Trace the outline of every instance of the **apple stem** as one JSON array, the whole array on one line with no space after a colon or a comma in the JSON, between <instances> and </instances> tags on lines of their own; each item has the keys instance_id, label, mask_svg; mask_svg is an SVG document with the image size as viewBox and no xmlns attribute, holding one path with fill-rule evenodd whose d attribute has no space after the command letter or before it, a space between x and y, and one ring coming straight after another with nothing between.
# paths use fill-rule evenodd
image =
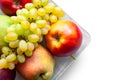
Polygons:
<instances>
[{"instance_id":1,"label":"apple stem","mask_svg":"<svg viewBox=\"0 0 120 80\"><path fill-rule=\"evenodd\" d=\"M75 56L71 55L70 57L74 60L76 60Z\"/></svg>"}]
</instances>

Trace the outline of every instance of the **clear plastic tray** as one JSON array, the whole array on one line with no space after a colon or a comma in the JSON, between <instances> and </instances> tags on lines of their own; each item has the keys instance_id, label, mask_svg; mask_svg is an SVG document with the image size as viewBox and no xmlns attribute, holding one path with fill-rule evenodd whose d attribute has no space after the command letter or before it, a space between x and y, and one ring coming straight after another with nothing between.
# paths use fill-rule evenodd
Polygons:
<instances>
[{"instance_id":1,"label":"clear plastic tray","mask_svg":"<svg viewBox=\"0 0 120 80\"><path fill-rule=\"evenodd\" d=\"M74 62L72 58L71 60L71 57L55 57L56 63L55 70L53 76L51 80L60 80L60 77L72 64ZM82 44L80 48L78 50L74 55L77 59L77 55L78 57L82 51L86 48L90 41L90 36L88 32L84 29L75 21L73 20L75 19L73 19L66 13L65 17L61 19L63 19L70 20L74 22L78 25L81 30L83 35L83 39ZM16 79L14 80L25 80L17 73ZM0 14L3 14L1 10L0 9ZM50 1L54 3L54 1L50 0ZM56 3L55 4L58 6Z\"/></svg>"}]
</instances>

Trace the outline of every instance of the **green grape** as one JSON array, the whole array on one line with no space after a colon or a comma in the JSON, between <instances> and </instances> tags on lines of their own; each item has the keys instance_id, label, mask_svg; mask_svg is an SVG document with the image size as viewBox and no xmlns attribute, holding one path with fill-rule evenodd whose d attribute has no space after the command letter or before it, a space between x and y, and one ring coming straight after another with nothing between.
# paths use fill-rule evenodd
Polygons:
<instances>
[{"instance_id":1,"label":"green grape","mask_svg":"<svg viewBox=\"0 0 120 80\"><path fill-rule=\"evenodd\" d=\"M22 21L21 23L21 27L25 29L27 29L31 26L30 25L29 21Z\"/></svg>"},{"instance_id":2,"label":"green grape","mask_svg":"<svg viewBox=\"0 0 120 80\"><path fill-rule=\"evenodd\" d=\"M18 35L23 35L24 31L24 30L21 26L20 24L16 24L16 25L15 29Z\"/></svg>"},{"instance_id":3,"label":"green grape","mask_svg":"<svg viewBox=\"0 0 120 80\"><path fill-rule=\"evenodd\" d=\"M48 21L49 19L49 14L44 14L46 15L42 18Z\"/></svg>"},{"instance_id":4,"label":"green grape","mask_svg":"<svg viewBox=\"0 0 120 80\"><path fill-rule=\"evenodd\" d=\"M24 31L24 36L27 41L28 34L29 36L31 33L29 29Z\"/></svg>"},{"instance_id":5,"label":"green grape","mask_svg":"<svg viewBox=\"0 0 120 80\"><path fill-rule=\"evenodd\" d=\"M19 43L19 40L17 40L15 41L9 42L9 47L12 48L17 48Z\"/></svg>"},{"instance_id":6,"label":"green grape","mask_svg":"<svg viewBox=\"0 0 120 80\"><path fill-rule=\"evenodd\" d=\"M36 20L42 20L42 17L41 16L37 16Z\"/></svg>"},{"instance_id":7,"label":"green grape","mask_svg":"<svg viewBox=\"0 0 120 80\"><path fill-rule=\"evenodd\" d=\"M43 28L46 24L47 23L46 20L37 20L36 23L39 28Z\"/></svg>"},{"instance_id":8,"label":"green grape","mask_svg":"<svg viewBox=\"0 0 120 80\"><path fill-rule=\"evenodd\" d=\"M7 63L8 62L12 62L16 60L16 58L17 58L15 53L10 53L6 58Z\"/></svg>"},{"instance_id":9,"label":"green grape","mask_svg":"<svg viewBox=\"0 0 120 80\"><path fill-rule=\"evenodd\" d=\"M47 13L46 12L44 8L39 8L37 13L38 13L39 16L43 16Z\"/></svg>"},{"instance_id":10,"label":"green grape","mask_svg":"<svg viewBox=\"0 0 120 80\"><path fill-rule=\"evenodd\" d=\"M6 68L7 66L7 62L5 58L1 58L0 61L0 69Z\"/></svg>"},{"instance_id":11,"label":"green grape","mask_svg":"<svg viewBox=\"0 0 120 80\"><path fill-rule=\"evenodd\" d=\"M55 5L54 3L49 3L44 7L47 13L52 13L54 11Z\"/></svg>"},{"instance_id":12,"label":"green grape","mask_svg":"<svg viewBox=\"0 0 120 80\"><path fill-rule=\"evenodd\" d=\"M27 56L28 57L32 56L33 52L28 50L25 52L26 57Z\"/></svg>"},{"instance_id":13,"label":"green grape","mask_svg":"<svg viewBox=\"0 0 120 80\"><path fill-rule=\"evenodd\" d=\"M7 67L8 65L8 69L13 70L15 68L15 64L13 62L9 62L11 63L8 63Z\"/></svg>"},{"instance_id":14,"label":"green grape","mask_svg":"<svg viewBox=\"0 0 120 80\"><path fill-rule=\"evenodd\" d=\"M62 8L59 7L55 7L53 13L54 14L58 17L63 17L65 15L63 11L62 12Z\"/></svg>"},{"instance_id":15,"label":"green grape","mask_svg":"<svg viewBox=\"0 0 120 80\"><path fill-rule=\"evenodd\" d=\"M50 26L51 28L50 24L48 24L43 28L47 28L45 29L50 30Z\"/></svg>"},{"instance_id":16,"label":"green grape","mask_svg":"<svg viewBox=\"0 0 120 80\"><path fill-rule=\"evenodd\" d=\"M25 16L21 15L18 15L17 18L17 22L21 23L21 21L26 21L27 20Z\"/></svg>"},{"instance_id":17,"label":"green grape","mask_svg":"<svg viewBox=\"0 0 120 80\"><path fill-rule=\"evenodd\" d=\"M23 52L18 46L17 50L17 54L23 54Z\"/></svg>"},{"instance_id":18,"label":"green grape","mask_svg":"<svg viewBox=\"0 0 120 80\"><path fill-rule=\"evenodd\" d=\"M34 8L34 7L33 3L28 3L25 5L25 9L29 10L33 8Z\"/></svg>"},{"instance_id":19,"label":"green grape","mask_svg":"<svg viewBox=\"0 0 120 80\"><path fill-rule=\"evenodd\" d=\"M36 23L31 23L30 26L30 31L35 32L37 31L37 27L38 28Z\"/></svg>"},{"instance_id":20,"label":"green grape","mask_svg":"<svg viewBox=\"0 0 120 80\"><path fill-rule=\"evenodd\" d=\"M37 35L40 36L41 36L41 29L39 28L37 28L36 32L33 33Z\"/></svg>"},{"instance_id":21,"label":"green grape","mask_svg":"<svg viewBox=\"0 0 120 80\"><path fill-rule=\"evenodd\" d=\"M41 29L42 34L45 35L48 33L48 29L44 27L44 28Z\"/></svg>"},{"instance_id":22,"label":"green grape","mask_svg":"<svg viewBox=\"0 0 120 80\"><path fill-rule=\"evenodd\" d=\"M16 11L16 15L19 16L17 15L22 15L22 10L20 9Z\"/></svg>"},{"instance_id":23,"label":"green grape","mask_svg":"<svg viewBox=\"0 0 120 80\"><path fill-rule=\"evenodd\" d=\"M39 36L35 34L32 34L28 36L28 39L29 41L35 43L33 42L38 42L39 40Z\"/></svg>"},{"instance_id":24,"label":"green grape","mask_svg":"<svg viewBox=\"0 0 120 80\"><path fill-rule=\"evenodd\" d=\"M29 51L33 51L34 49L34 44L31 42L27 42L27 46Z\"/></svg>"},{"instance_id":25,"label":"green grape","mask_svg":"<svg viewBox=\"0 0 120 80\"><path fill-rule=\"evenodd\" d=\"M7 33L6 37L8 41L14 41L18 39L18 37L17 33L13 32L8 32L10 33Z\"/></svg>"},{"instance_id":26,"label":"green grape","mask_svg":"<svg viewBox=\"0 0 120 80\"><path fill-rule=\"evenodd\" d=\"M36 8L40 8L41 4L41 0L33 0L33 4Z\"/></svg>"},{"instance_id":27,"label":"green grape","mask_svg":"<svg viewBox=\"0 0 120 80\"><path fill-rule=\"evenodd\" d=\"M56 16L52 14L51 16L50 14L50 22L54 23L57 22L58 19L57 16Z\"/></svg>"},{"instance_id":28,"label":"green grape","mask_svg":"<svg viewBox=\"0 0 120 80\"><path fill-rule=\"evenodd\" d=\"M11 26L7 28L7 33L11 32L15 32L15 25L14 24L12 25Z\"/></svg>"},{"instance_id":29,"label":"green grape","mask_svg":"<svg viewBox=\"0 0 120 80\"><path fill-rule=\"evenodd\" d=\"M25 40L20 40L19 43L19 47L21 51L25 52L27 49L27 44Z\"/></svg>"},{"instance_id":30,"label":"green grape","mask_svg":"<svg viewBox=\"0 0 120 80\"><path fill-rule=\"evenodd\" d=\"M11 16L10 19L11 23L17 23L17 16Z\"/></svg>"},{"instance_id":31,"label":"green grape","mask_svg":"<svg viewBox=\"0 0 120 80\"><path fill-rule=\"evenodd\" d=\"M29 21L33 21L36 20L37 16L37 9L35 8L31 8L33 9L30 9L29 13L29 17L27 17L31 20Z\"/></svg>"},{"instance_id":32,"label":"green grape","mask_svg":"<svg viewBox=\"0 0 120 80\"><path fill-rule=\"evenodd\" d=\"M26 17L27 19L28 17L29 11L27 9L23 8L22 10L21 8L21 12L22 16Z\"/></svg>"},{"instance_id":33,"label":"green grape","mask_svg":"<svg viewBox=\"0 0 120 80\"><path fill-rule=\"evenodd\" d=\"M23 54L19 55L21 54L17 55L17 59L20 63L24 63L25 61L25 56Z\"/></svg>"},{"instance_id":34,"label":"green grape","mask_svg":"<svg viewBox=\"0 0 120 80\"><path fill-rule=\"evenodd\" d=\"M6 55L10 54L11 50L9 47L4 46L3 48L2 46L2 52L5 56Z\"/></svg>"},{"instance_id":35,"label":"green grape","mask_svg":"<svg viewBox=\"0 0 120 80\"><path fill-rule=\"evenodd\" d=\"M49 0L41 0L41 6L46 6L48 4Z\"/></svg>"}]
</instances>

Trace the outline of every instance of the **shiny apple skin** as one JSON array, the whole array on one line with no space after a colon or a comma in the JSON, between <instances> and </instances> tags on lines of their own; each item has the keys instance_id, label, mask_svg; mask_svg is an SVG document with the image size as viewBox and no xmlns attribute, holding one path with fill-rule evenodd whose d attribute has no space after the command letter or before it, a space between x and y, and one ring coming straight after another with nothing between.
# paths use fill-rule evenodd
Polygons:
<instances>
[{"instance_id":1,"label":"shiny apple skin","mask_svg":"<svg viewBox=\"0 0 120 80\"><path fill-rule=\"evenodd\" d=\"M81 46L82 40L82 32L78 26L73 22L68 20L59 20L59 21L53 24L50 29L48 33L45 37L46 43L47 48L50 50L53 55L60 57L64 57L73 55L79 48ZM59 39L56 39L57 38Z\"/></svg>"},{"instance_id":2,"label":"shiny apple skin","mask_svg":"<svg viewBox=\"0 0 120 80\"><path fill-rule=\"evenodd\" d=\"M26 3L29 3L33 1L31 0L18 0L18 3L19 4L15 4L14 0L0 0L0 7L3 12L7 15L9 16L13 16L16 15L16 11L19 9L22 9ZM16 0L16 1L17 1L17 0Z\"/></svg>"}]
</instances>

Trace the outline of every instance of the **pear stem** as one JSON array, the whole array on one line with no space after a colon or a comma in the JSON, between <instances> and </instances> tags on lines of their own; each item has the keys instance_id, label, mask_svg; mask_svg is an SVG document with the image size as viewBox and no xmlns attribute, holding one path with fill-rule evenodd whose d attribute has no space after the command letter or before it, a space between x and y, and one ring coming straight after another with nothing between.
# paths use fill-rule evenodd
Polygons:
<instances>
[{"instance_id":1,"label":"pear stem","mask_svg":"<svg viewBox=\"0 0 120 80\"><path fill-rule=\"evenodd\" d=\"M75 56L71 55L70 57L74 60L76 60Z\"/></svg>"}]
</instances>

